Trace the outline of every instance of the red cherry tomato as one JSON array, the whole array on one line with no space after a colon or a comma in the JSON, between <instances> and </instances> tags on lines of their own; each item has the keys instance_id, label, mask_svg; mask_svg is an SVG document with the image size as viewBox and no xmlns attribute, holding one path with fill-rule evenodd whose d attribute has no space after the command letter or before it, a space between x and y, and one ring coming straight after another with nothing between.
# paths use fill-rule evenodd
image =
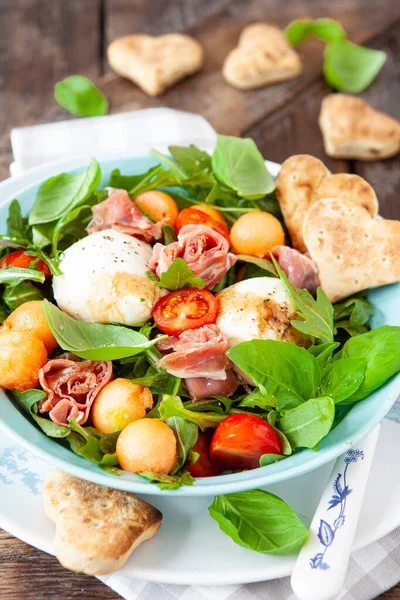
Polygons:
<instances>
[{"instance_id":1,"label":"red cherry tomato","mask_svg":"<svg viewBox=\"0 0 400 600\"><path fill-rule=\"evenodd\" d=\"M0 268L14 267L23 268L28 268L31 263L38 257L26 255L23 251L15 251L5 256L0 262ZM46 279L50 278L51 274L49 269L47 265L42 260L38 260L38 269L45 275Z\"/></svg>"},{"instance_id":2,"label":"red cherry tomato","mask_svg":"<svg viewBox=\"0 0 400 600\"><path fill-rule=\"evenodd\" d=\"M205 432L199 431L198 440L191 450L198 453L199 457L195 463L187 466L187 469L193 477L210 477L219 475L222 469L211 461L210 456L210 446L212 435L212 430L206 430Z\"/></svg>"},{"instance_id":3,"label":"red cherry tomato","mask_svg":"<svg viewBox=\"0 0 400 600\"><path fill-rule=\"evenodd\" d=\"M222 467L232 469L251 469L259 467L259 458L264 454L281 454L282 450L279 438L272 426L258 416L243 413L229 416L220 423L216 429L211 443L210 452L211 459Z\"/></svg>"},{"instance_id":4,"label":"red cherry tomato","mask_svg":"<svg viewBox=\"0 0 400 600\"><path fill-rule=\"evenodd\" d=\"M198 328L206 324L214 324L217 318L218 306L216 298L207 290L192 288L187 288L171 292L164 296L156 303L152 314L155 322L161 331L170 335L177 335L187 329L193 329Z\"/></svg>"},{"instance_id":5,"label":"red cherry tomato","mask_svg":"<svg viewBox=\"0 0 400 600\"><path fill-rule=\"evenodd\" d=\"M230 242L229 231L227 227L223 225L223 224L201 210L197 210L196 208L189 207L183 209L179 214L176 223L176 232L179 233L180 229L186 225L193 224L205 225L213 229L219 233Z\"/></svg>"}]
</instances>

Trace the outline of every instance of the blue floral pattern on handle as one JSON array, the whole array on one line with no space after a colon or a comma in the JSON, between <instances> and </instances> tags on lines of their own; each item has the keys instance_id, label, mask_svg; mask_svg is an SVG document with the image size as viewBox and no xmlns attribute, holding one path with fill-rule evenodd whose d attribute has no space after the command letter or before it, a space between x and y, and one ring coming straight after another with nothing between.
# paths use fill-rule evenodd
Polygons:
<instances>
[{"instance_id":1,"label":"blue floral pattern on handle","mask_svg":"<svg viewBox=\"0 0 400 600\"><path fill-rule=\"evenodd\" d=\"M332 524L321 518L318 533L318 538L324 549L320 552L310 559L310 565L312 569L319 569L324 570L329 569L329 565L325 560L325 555L328 549L333 544L337 530L345 524L345 514L347 497L353 492L347 482L347 474L350 464L364 459L364 452L358 449L349 449L344 459L345 465L343 474L339 472L333 484L333 494L329 501L328 511L336 507L340 507L338 515Z\"/></svg>"}]
</instances>

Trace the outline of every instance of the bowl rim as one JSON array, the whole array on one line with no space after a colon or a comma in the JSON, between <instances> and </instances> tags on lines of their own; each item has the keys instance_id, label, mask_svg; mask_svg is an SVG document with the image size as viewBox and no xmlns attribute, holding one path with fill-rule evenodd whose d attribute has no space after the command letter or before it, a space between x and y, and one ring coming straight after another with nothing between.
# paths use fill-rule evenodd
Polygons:
<instances>
[{"instance_id":1,"label":"bowl rim","mask_svg":"<svg viewBox=\"0 0 400 600\"><path fill-rule=\"evenodd\" d=\"M155 485L131 473L125 473L120 478L103 472L97 465L81 457L77 457L82 465L73 463L32 442L5 422L0 413L0 427L32 452L48 462L71 474L94 483L126 491L152 495L207 496L244 491L283 481L306 473L332 461L361 439L381 421L399 396L400 388L400 373L384 384L381 389L386 388L385 398L375 412L374 417L370 419L352 435L343 435L344 439L327 448L322 447L318 452L306 449L287 458L283 470L280 462L253 470L196 480L192 486L183 486L175 490L162 490ZM90 162L90 157L86 155L58 159L34 168L19 176L10 178L0 183L0 192L16 186L18 190L0 200L0 208L8 205L14 197L28 192L42 182L45 178L58 173L62 170L71 171L82 168ZM150 159L148 153L142 155L140 150L122 154L99 154L96 158L100 164L128 160L137 161ZM46 443L57 444L57 448L62 448L54 439L48 437L42 432L24 415L20 414L21 418L42 435ZM279 171L280 164L265 160L273 175ZM0 397L5 396L14 411L20 412L0 387ZM165 151L166 147L159 146L158 150ZM207 151L211 147L202 147ZM64 448L66 452L71 453L69 449Z\"/></svg>"}]
</instances>

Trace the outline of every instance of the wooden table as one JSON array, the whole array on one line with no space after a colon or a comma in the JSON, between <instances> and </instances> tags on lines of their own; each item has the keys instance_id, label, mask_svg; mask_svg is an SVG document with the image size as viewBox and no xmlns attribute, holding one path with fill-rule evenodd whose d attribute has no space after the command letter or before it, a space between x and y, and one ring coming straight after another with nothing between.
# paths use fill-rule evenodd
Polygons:
<instances>
[{"instance_id":1,"label":"wooden table","mask_svg":"<svg viewBox=\"0 0 400 600\"><path fill-rule=\"evenodd\" d=\"M300 0L293 2L269 0L0 0L0 178L6 178L11 157L9 134L11 127L70 118L53 100L53 84L69 74L81 73L96 81L109 98L112 112L155 106L166 106L202 113L220 133L253 137L266 158L280 162L295 153L310 153L322 159L333 172L345 171L361 174L376 188L383 216L400 219L400 180L399 157L376 163L332 160L325 156L317 121L321 100L330 90L321 77L322 45L315 41L306 42L300 50L304 63L304 73L296 80L255 91L243 92L229 87L221 77L221 66L227 53L236 43L240 31L246 23L262 20L273 22L283 27L294 18L327 16L340 20L354 42L382 49L388 53L388 60L382 72L363 96L377 108L400 118L400 79L400 3L393 0ZM130 83L111 73L107 64L106 51L108 43L122 35L135 32L159 34L172 31L191 32L204 45L206 54L205 67L201 73L184 81L159 98L150 99ZM100 600L118 597L95 578L70 573L61 568L56 560L0 531L0 600L26 600L87 598ZM400 600L400 585L380 597Z\"/></svg>"}]
</instances>

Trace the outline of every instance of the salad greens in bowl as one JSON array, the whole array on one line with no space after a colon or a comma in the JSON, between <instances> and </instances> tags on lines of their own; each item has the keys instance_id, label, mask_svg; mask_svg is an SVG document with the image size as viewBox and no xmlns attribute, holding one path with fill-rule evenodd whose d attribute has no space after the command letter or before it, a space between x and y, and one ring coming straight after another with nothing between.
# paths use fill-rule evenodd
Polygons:
<instances>
[{"instance_id":1,"label":"salad greens in bowl","mask_svg":"<svg viewBox=\"0 0 400 600\"><path fill-rule=\"evenodd\" d=\"M36 182L23 187L0 203L0 320L0 424L32 451L71 474L101 484L133 492L184 495L216 495L253 489L300 475L334 459L368 432L384 417L400 393L400 347L399 284L394 284L344 298L332 305L318 283L318 272L309 257L293 250L274 189L278 166L265 162L252 141L221 136L212 155L195 147L171 147L167 155L153 150L148 156L73 160L61 175L62 161L44 181L39 168Z\"/></svg>"}]
</instances>

